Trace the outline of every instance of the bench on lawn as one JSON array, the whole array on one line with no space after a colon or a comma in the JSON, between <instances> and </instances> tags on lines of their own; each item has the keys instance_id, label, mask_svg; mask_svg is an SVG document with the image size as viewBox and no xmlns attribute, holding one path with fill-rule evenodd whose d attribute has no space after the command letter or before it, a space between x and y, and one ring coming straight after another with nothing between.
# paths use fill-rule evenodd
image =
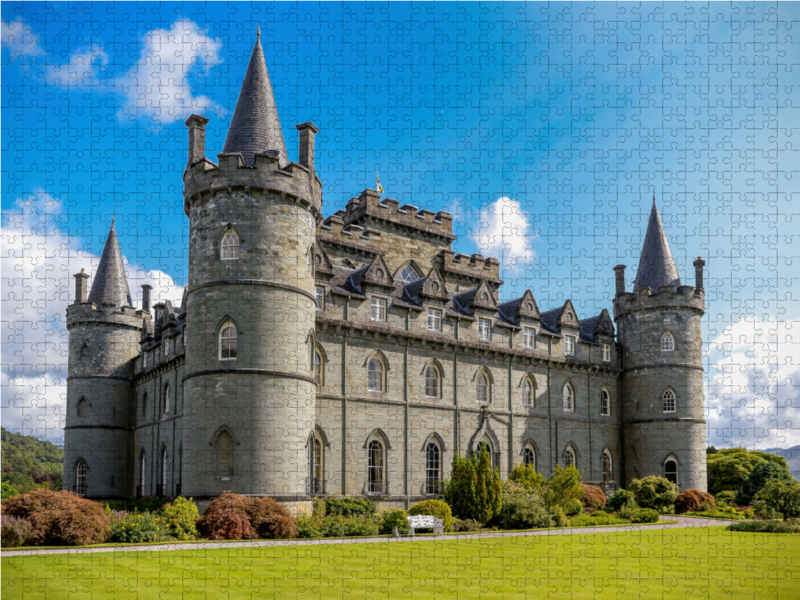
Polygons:
<instances>
[{"instance_id":1,"label":"bench on lawn","mask_svg":"<svg viewBox=\"0 0 800 600\"><path fill-rule=\"evenodd\" d=\"M444 532L444 519L438 519L431 515L415 515L413 516L408 516L407 519L410 529L408 537L415 537L415 529L424 529L428 528L432 529L434 534L438 533L443 534Z\"/></svg>"}]
</instances>

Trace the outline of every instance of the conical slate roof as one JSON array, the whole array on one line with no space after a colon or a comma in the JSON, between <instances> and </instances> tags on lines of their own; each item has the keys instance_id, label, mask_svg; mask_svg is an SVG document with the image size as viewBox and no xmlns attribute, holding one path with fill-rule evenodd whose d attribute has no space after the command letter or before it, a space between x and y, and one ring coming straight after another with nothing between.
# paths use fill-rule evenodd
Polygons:
<instances>
[{"instance_id":1,"label":"conical slate roof","mask_svg":"<svg viewBox=\"0 0 800 600\"><path fill-rule=\"evenodd\" d=\"M257 38L242 85L228 134L223 149L224 153L240 152L246 164L253 165L255 153L273 153L278 156L281 168L289 163L281 127L264 55L260 42L260 27Z\"/></svg>"},{"instance_id":2,"label":"conical slate roof","mask_svg":"<svg viewBox=\"0 0 800 600\"><path fill-rule=\"evenodd\" d=\"M656 204L654 195L653 202L636 277L634 281L634 290L645 287L651 288L654 292L658 292L658 286L667 285L681 286L681 281L671 251Z\"/></svg>"},{"instance_id":3,"label":"conical slate roof","mask_svg":"<svg viewBox=\"0 0 800 600\"><path fill-rule=\"evenodd\" d=\"M112 225L102 253L89 296L89 302L99 305L106 303L113 303L116 307L127 306L133 306L132 302L114 223L112 218Z\"/></svg>"}]
</instances>

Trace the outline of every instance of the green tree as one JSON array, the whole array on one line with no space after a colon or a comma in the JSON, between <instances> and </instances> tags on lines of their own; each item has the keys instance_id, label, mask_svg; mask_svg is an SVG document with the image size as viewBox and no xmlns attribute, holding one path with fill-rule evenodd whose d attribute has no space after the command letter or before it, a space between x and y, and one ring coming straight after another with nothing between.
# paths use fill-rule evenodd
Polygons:
<instances>
[{"instance_id":1,"label":"green tree","mask_svg":"<svg viewBox=\"0 0 800 600\"><path fill-rule=\"evenodd\" d=\"M722 449L708 455L707 461L708 485L709 492L715 495L723 491L733 491L738 492L743 486L756 465L763 462L772 462L789 469L785 458L760 451L750 451L745 448L736 448Z\"/></svg>"},{"instance_id":2,"label":"green tree","mask_svg":"<svg viewBox=\"0 0 800 600\"><path fill-rule=\"evenodd\" d=\"M566 469L556 464L555 472L547 483L543 491L543 499L548 510L558 507L565 508L573 500L581 501L584 491L580 484L582 475L574 465L569 465Z\"/></svg>"},{"instance_id":3,"label":"green tree","mask_svg":"<svg viewBox=\"0 0 800 600\"><path fill-rule=\"evenodd\" d=\"M476 461L456 454L453 458L450 480L446 483L444 498L452 510L453 514L463 519L472 518L473 506L477 481Z\"/></svg>"},{"instance_id":4,"label":"green tree","mask_svg":"<svg viewBox=\"0 0 800 600\"><path fill-rule=\"evenodd\" d=\"M454 456L451 474L451 478L445 487L444 499L451 508L454 515L462 519L473 519L483 524L487 522L500 511L502 504L502 482L499 475L499 470L492 470L489 452L484 449L480 457L463 458L458 455Z\"/></svg>"},{"instance_id":5,"label":"green tree","mask_svg":"<svg viewBox=\"0 0 800 600\"><path fill-rule=\"evenodd\" d=\"M638 506L665 512L673 506L680 492L679 486L662 477L653 475L640 479L634 479L630 484L628 489L633 493Z\"/></svg>"},{"instance_id":6,"label":"green tree","mask_svg":"<svg viewBox=\"0 0 800 600\"><path fill-rule=\"evenodd\" d=\"M492 469L489 451L484 447L479 459L476 471L477 478L476 485L476 506L473 518L482 523L486 523L501 511L502 505L502 482L499 473L499 469Z\"/></svg>"},{"instance_id":7,"label":"green tree","mask_svg":"<svg viewBox=\"0 0 800 600\"><path fill-rule=\"evenodd\" d=\"M18 490L8 483L2 481L1 487L1 491L0 500L5 500L8 498L14 497L19 495Z\"/></svg>"},{"instance_id":8,"label":"green tree","mask_svg":"<svg viewBox=\"0 0 800 600\"><path fill-rule=\"evenodd\" d=\"M543 487L546 483L546 478L535 470L534 465L528 465L520 464L514 466L508 480L516 482L528 492L540 494Z\"/></svg>"},{"instance_id":9,"label":"green tree","mask_svg":"<svg viewBox=\"0 0 800 600\"><path fill-rule=\"evenodd\" d=\"M787 483L786 481L777 478L773 478L766 482L764 486L754 497L754 502L757 507L764 506L772 510L782 513L783 520L800 516L800 485L796 482Z\"/></svg>"},{"instance_id":10,"label":"green tree","mask_svg":"<svg viewBox=\"0 0 800 600\"><path fill-rule=\"evenodd\" d=\"M757 464L753 469L737 494L736 501L739 505L749 505L752 501L755 495L763 489L769 480L776 479L789 484L796 483L787 467L777 462L768 461L764 461Z\"/></svg>"},{"instance_id":11,"label":"green tree","mask_svg":"<svg viewBox=\"0 0 800 600\"><path fill-rule=\"evenodd\" d=\"M36 437L15 433L0 427L0 438L2 442L2 471L12 471L24 473L60 474L63 466L63 449L50 442L41 440Z\"/></svg>"}]
</instances>

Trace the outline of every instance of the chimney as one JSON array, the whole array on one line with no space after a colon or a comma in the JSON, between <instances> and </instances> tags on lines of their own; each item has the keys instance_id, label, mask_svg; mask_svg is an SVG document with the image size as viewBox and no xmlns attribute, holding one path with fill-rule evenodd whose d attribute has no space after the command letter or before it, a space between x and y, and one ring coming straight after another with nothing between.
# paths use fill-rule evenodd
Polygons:
<instances>
[{"instance_id":1,"label":"chimney","mask_svg":"<svg viewBox=\"0 0 800 600\"><path fill-rule=\"evenodd\" d=\"M145 284L141 286L142 288L142 310L149 312L151 307L151 294L152 286L148 284Z\"/></svg>"},{"instance_id":2,"label":"chimney","mask_svg":"<svg viewBox=\"0 0 800 600\"><path fill-rule=\"evenodd\" d=\"M299 133L299 163L314 173L314 165L315 135L320 130L310 122L306 122L295 126Z\"/></svg>"},{"instance_id":3,"label":"chimney","mask_svg":"<svg viewBox=\"0 0 800 600\"><path fill-rule=\"evenodd\" d=\"M703 282L704 272L703 267L705 266L705 262L700 256L693 263L695 270L695 290L704 290L704 280Z\"/></svg>"},{"instance_id":4,"label":"chimney","mask_svg":"<svg viewBox=\"0 0 800 600\"><path fill-rule=\"evenodd\" d=\"M86 303L88 296L88 283L89 275L85 273L83 268L81 272L74 275L75 279L75 303Z\"/></svg>"},{"instance_id":5,"label":"chimney","mask_svg":"<svg viewBox=\"0 0 800 600\"><path fill-rule=\"evenodd\" d=\"M625 293L625 273L626 265L618 265L614 267L615 275L615 284L616 288L615 297Z\"/></svg>"},{"instance_id":6,"label":"chimney","mask_svg":"<svg viewBox=\"0 0 800 600\"><path fill-rule=\"evenodd\" d=\"M193 113L184 123L189 129L188 166L190 167L205 158L205 129L209 119Z\"/></svg>"}]
</instances>

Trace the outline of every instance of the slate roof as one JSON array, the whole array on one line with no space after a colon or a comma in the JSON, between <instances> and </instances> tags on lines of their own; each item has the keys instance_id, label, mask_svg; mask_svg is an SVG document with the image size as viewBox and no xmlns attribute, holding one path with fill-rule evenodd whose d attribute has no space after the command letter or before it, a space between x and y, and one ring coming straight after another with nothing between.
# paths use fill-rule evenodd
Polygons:
<instances>
[{"instance_id":1,"label":"slate roof","mask_svg":"<svg viewBox=\"0 0 800 600\"><path fill-rule=\"evenodd\" d=\"M253 49L224 146L223 153L241 153L246 164L252 166L254 162L254 155L258 153L271 154L279 157L279 166L284 167L289 163L281 127L264 55L260 41L260 29Z\"/></svg>"},{"instance_id":2,"label":"slate roof","mask_svg":"<svg viewBox=\"0 0 800 600\"><path fill-rule=\"evenodd\" d=\"M564 308L563 304L562 306L555 308L540 314L541 322L549 331L556 332L558 329L558 323L561 317Z\"/></svg>"},{"instance_id":3,"label":"slate roof","mask_svg":"<svg viewBox=\"0 0 800 600\"><path fill-rule=\"evenodd\" d=\"M595 315L597 316L587 318L580 321L580 339L587 342L595 343L595 331L597 323L600 319L600 315Z\"/></svg>"},{"instance_id":4,"label":"slate roof","mask_svg":"<svg viewBox=\"0 0 800 600\"><path fill-rule=\"evenodd\" d=\"M657 292L660 285L673 285L677 287L681 285L679 276L656 204L654 194L653 202L636 277L634 281L634 290L645 287L651 288L653 292Z\"/></svg>"},{"instance_id":5,"label":"slate roof","mask_svg":"<svg viewBox=\"0 0 800 600\"><path fill-rule=\"evenodd\" d=\"M88 300L97 305L108 303L113 304L118 307L133 305L113 219L112 224L103 249L98 267L94 279Z\"/></svg>"}]
</instances>

